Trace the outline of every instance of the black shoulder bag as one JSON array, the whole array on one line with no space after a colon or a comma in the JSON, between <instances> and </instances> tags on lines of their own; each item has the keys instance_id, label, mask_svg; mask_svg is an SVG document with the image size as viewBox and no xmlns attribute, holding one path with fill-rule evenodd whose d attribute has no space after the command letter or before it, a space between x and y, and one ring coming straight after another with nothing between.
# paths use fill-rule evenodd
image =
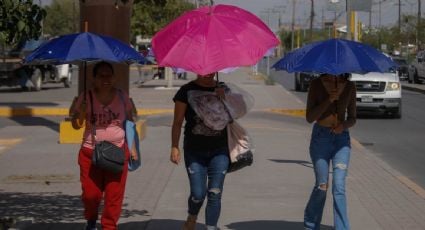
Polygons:
<instances>
[{"instance_id":1,"label":"black shoulder bag","mask_svg":"<svg viewBox=\"0 0 425 230\"><path fill-rule=\"evenodd\" d=\"M104 170L114 173L119 173L123 171L124 164L125 160L125 154L122 148L118 147L110 142L106 141L102 141L98 142L96 140L96 125L95 127L96 119L94 116L93 109L93 98L92 93L90 90L89 92L91 108L91 116L90 118L92 126L91 133L92 131L92 141L94 146L92 160L92 164L97 167Z\"/></svg>"}]
</instances>

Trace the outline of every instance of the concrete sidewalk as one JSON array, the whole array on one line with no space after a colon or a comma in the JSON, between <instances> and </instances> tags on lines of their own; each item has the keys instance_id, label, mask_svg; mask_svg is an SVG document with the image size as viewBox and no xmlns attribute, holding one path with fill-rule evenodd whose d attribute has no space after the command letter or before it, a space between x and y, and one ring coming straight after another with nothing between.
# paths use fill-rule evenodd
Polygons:
<instances>
[{"instance_id":1,"label":"concrete sidewalk","mask_svg":"<svg viewBox=\"0 0 425 230\"><path fill-rule=\"evenodd\" d=\"M228 175L224 186L222 212L219 225L222 229L245 230L259 230L302 229L303 210L314 183L313 171L308 154L308 146L311 127L302 117L277 114L269 111L273 108L300 111L306 106L288 91L279 85L265 85L261 78L251 76L248 69L241 69L231 74L221 76L221 80L234 83L251 93L256 101L253 110L240 121L253 138L256 148L254 164L250 167ZM81 229L83 225L77 157L78 145L57 145L57 128L46 126L7 126L0 129L0 139L14 139L16 144L0 151L0 218L7 216L33 221L33 224L24 229ZM148 130L146 139L142 143L143 167L129 176L121 221L119 229L176 230L180 228L186 216L188 189L188 181L183 164L175 166L169 162L171 118L171 112L158 115L146 115ZM356 230L395 229L425 229L425 191L413 183L379 159L375 157L353 138L352 153L347 184L349 212L352 228ZM158 89L157 86L164 86L164 81L154 80L145 83L141 88L132 87L130 93L138 108L148 108L172 110L173 106L171 99L177 89ZM323 218L323 229L332 229L332 199L329 191L329 195ZM188 81L177 80L172 83L178 87ZM204 220L202 209L199 220L201 224Z\"/></svg>"}]
</instances>

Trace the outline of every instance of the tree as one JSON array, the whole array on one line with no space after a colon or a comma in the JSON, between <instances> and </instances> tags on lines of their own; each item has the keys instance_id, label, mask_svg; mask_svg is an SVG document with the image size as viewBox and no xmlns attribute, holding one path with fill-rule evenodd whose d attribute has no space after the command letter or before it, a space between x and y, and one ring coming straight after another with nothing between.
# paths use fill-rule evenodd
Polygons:
<instances>
[{"instance_id":1,"label":"tree","mask_svg":"<svg viewBox=\"0 0 425 230\"><path fill-rule=\"evenodd\" d=\"M10 46L14 46L19 43L31 39L36 39L40 36L42 29L41 22L47 13L40 7L32 3L32 0L2 0L2 4L0 4L0 43L3 47L6 45Z\"/></svg>"},{"instance_id":2,"label":"tree","mask_svg":"<svg viewBox=\"0 0 425 230\"><path fill-rule=\"evenodd\" d=\"M45 6L45 11L46 9L47 14L46 18L44 22L44 33L51 36L55 36L72 33L75 33L79 31L78 27L80 18L79 15L79 5L77 1L73 0L53 0L52 4Z\"/></svg>"},{"instance_id":3,"label":"tree","mask_svg":"<svg viewBox=\"0 0 425 230\"><path fill-rule=\"evenodd\" d=\"M139 35L143 37L151 37L162 28L165 26L184 12L194 8L194 5L184 0L135 0L133 7L133 14L131 20L131 29L133 38Z\"/></svg>"}]
</instances>

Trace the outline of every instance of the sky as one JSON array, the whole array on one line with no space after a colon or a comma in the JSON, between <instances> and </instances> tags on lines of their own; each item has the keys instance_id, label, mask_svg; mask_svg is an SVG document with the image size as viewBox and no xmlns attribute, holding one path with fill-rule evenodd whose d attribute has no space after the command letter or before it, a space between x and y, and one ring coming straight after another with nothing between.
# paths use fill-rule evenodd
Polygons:
<instances>
[{"instance_id":1,"label":"sky","mask_svg":"<svg viewBox=\"0 0 425 230\"><path fill-rule=\"evenodd\" d=\"M224 4L235 5L251 12L255 14L259 17L275 31L278 25L279 11L284 24L290 24L292 17L292 0L214 0L214 4ZM372 15L372 26L379 26L379 6L378 2L382 1L381 8L381 23L383 26L396 25L398 18L398 0L373 0ZM327 6L330 0L315 0L315 27L321 28L322 22L332 21L335 16L335 11L329 11ZM296 0L295 21L297 25L307 28L309 26L310 4L310 0ZM417 15L417 0L401 0L402 4L401 9L403 14ZM358 12L358 16L361 22L369 26L369 13L363 12ZM345 14L341 11L336 13L339 17L337 23L341 25L345 23L346 18ZM50 4L53 0L33 0L35 3ZM422 2L422 12L425 12L425 2ZM189 1L194 2L197 0L186 0ZM340 0L341 2L345 2L345 0Z\"/></svg>"},{"instance_id":2,"label":"sky","mask_svg":"<svg viewBox=\"0 0 425 230\"><path fill-rule=\"evenodd\" d=\"M286 24L290 24L292 17L292 0L214 0L214 4L224 4L235 5L245 9L261 17L266 24L269 20L269 26L274 30L277 28L279 15L278 11L281 11L282 22ZM383 1L381 5L381 24L384 26L393 25L397 24L398 18L398 0L373 0L372 15L372 26L377 26L379 23L379 1ZM321 27L323 21L332 21L335 16L335 11L329 11L327 5L330 0L315 0L315 27ZM295 20L297 25L307 27L309 26L310 4L311 4L310 0L296 0ZM401 0L402 4L401 9L403 14L412 14L417 15L417 0ZM358 16L361 22L369 26L369 13L363 12L358 12ZM337 20L339 24L345 24L346 16L344 12ZM422 3L422 13L425 8L425 3ZM266 13L269 11L273 11L274 8L275 13ZM341 13L338 11L337 15Z\"/></svg>"}]
</instances>

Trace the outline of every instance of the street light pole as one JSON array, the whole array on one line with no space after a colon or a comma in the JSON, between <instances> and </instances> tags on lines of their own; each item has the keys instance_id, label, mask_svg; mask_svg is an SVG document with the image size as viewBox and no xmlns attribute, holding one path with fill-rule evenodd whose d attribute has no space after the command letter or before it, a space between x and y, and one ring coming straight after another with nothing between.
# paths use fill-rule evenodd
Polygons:
<instances>
[{"instance_id":1,"label":"street light pole","mask_svg":"<svg viewBox=\"0 0 425 230\"><path fill-rule=\"evenodd\" d=\"M291 52L294 48L294 43L295 35L294 37L295 29L295 12L296 6L295 8L296 0L292 0L292 14L291 31Z\"/></svg>"}]
</instances>

